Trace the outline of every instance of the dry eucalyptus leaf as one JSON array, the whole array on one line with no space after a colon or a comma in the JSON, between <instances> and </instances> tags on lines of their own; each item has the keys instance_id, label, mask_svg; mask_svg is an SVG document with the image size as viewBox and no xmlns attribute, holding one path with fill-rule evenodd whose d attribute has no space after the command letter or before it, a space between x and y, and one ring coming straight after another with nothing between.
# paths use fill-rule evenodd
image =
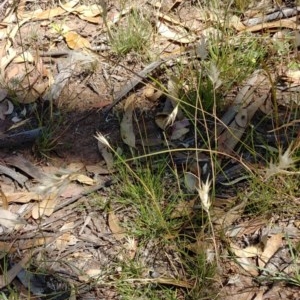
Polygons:
<instances>
[{"instance_id":1,"label":"dry eucalyptus leaf","mask_svg":"<svg viewBox=\"0 0 300 300\"><path fill-rule=\"evenodd\" d=\"M259 257L258 264L260 268L266 267L265 266L272 257L278 250L282 245L283 234L281 233L277 234L276 234L270 237L267 241L263 251Z\"/></svg>"},{"instance_id":2,"label":"dry eucalyptus leaf","mask_svg":"<svg viewBox=\"0 0 300 300\"><path fill-rule=\"evenodd\" d=\"M109 227L115 238L115 239L119 241L124 239L126 237L124 228L122 228L119 224L119 220L118 218L113 211L110 211L108 215L108 223Z\"/></svg>"},{"instance_id":3,"label":"dry eucalyptus leaf","mask_svg":"<svg viewBox=\"0 0 300 300\"><path fill-rule=\"evenodd\" d=\"M190 172L186 172L184 173L185 181L185 185L187 188L189 192L194 192L199 186L199 180L200 180L197 176Z\"/></svg>"},{"instance_id":4,"label":"dry eucalyptus leaf","mask_svg":"<svg viewBox=\"0 0 300 300\"><path fill-rule=\"evenodd\" d=\"M38 200L38 202L41 198L41 196L34 192L16 192L12 193L5 193L6 198L9 203L13 202L18 203L27 203L31 201L32 200Z\"/></svg>"},{"instance_id":5,"label":"dry eucalyptus leaf","mask_svg":"<svg viewBox=\"0 0 300 300\"><path fill-rule=\"evenodd\" d=\"M0 208L0 224L10 230L14 229L16 225L19 225L26 224L25 221L20 218L18 214L13 213L7 210Z\"/></svg>"},{"instance_id":6,"label":"dry eucalyptus leaf","mask_svg":"<svg viewBox=\"0 0 300 300\"><path fill-rule=\"evenodd\" d=\"M155 122L158 127L163 130L165 130L167 122L169 115L168 113L160 112L162 113L157 113L155 117Z\"/></svg>"},{"instance_id":7,"label":"dry eucalyptus leaf","mask_svg":"<svg viewBox=\"0 0 300 300\"><path fill-rule=\"evenodd\" d=\"M234 15L230 17L229 22L229 26L234 28L235 30L240 31L244 30L247 27L241 22L240 17L239 17L235 15Z\"/></svg>"},{"instance_id":8,"label":"dry eucalyptus leaf","mask_svg":"<svg viewBox=\"0 0 300 300\"><path fill-rule=\"evenodd\" d=\"M172 28L159 21L158 20L156 24L158 32L158 33L170 40L172 40L179 43L191 43L195 41L197 37L191 33L187 32L183 27L179 26L172 26Z\"/></svg>"},{"instance_id":9,"label":"dry eucalyptus leaf","mask_svg":"<svg viewBox=\"0 0 300 300\"><path fill-rule=\"evenodd\" d=\"M170 137L171 140L174 140L182 138L185 134L189 132L189 128L186 127L190 125L188 120L187 119L183 119L179 121L177 121L175 122L172 127L172 133Z\"/></svg>"},{"instance_id":10,"label":"dry eucalyptus leaf","mask_svg":"<svg viewBox=\"0 0 300 300\"><path fill-rule=\"evenodd\" d=\"M187 128L179 128L181 129L177 129L172 131L172 135L170 137L171 142L172 140L176 140L184 137L189 131L189 129Z\"/></svg>"},{"instance_id":11,"label":"dry eucalyptus leaf","mask_svg":"<svg viewBox=\"0 0 300 300\"><path fill-rule=\"evenodd\" d=\"M95 164L91 165L87 165L86 168L87 172L91 173L95 175L106 175L111 173L111 172L99 164Z\"/></svg>"},{"instance_id":12,"label":"dry eucalyptus leaf","mask_svg":"<svg viewBox=\"0 0 300 300\"><path fill-rule=\"evenodd\" d=\"M75 197L83 193L84 191L84 187L75 183L71 183L66 186L66 187L60 195L63 198L68 198Z\"/></svg>"},{"instance_id":13,"label":"dry eucalyptus leaf","mask_svg":"<svg viewBox=\"0 0 300 300\"><path fill-rule=\"evenodd\" d=\"M19 17L22 18L24 20L47 20L51 19L55 17L60 16L66 13L67 12L63 9L59 7L55 7L55 8L45 10L39 9L36 10L32 12L31 11L22 13L23 14Z\"/></svg>"},{"instance_id":14,"label":"dry eucalyptus leaf","mask_svg":"<svg viewBox=\"0 0 300 300\"><path fill-rule=\"evenodd\" d=\"M50 195L45 199L35 205L32 210L32 216L34 219L38 219L45 215L46 216L50 216L54 211L56 205L58 201L56 196L54 195Z\"/></svg>"},{"instance_id":15,"label":"dry eucalyptus leaf","mask_svg":"<svg viewBox=\"0 0 300 300\"><path fill-rule=\"evenodd\" d=\"M30 62L33 63L34 61L34 59L32 55L29 51L24 51L23 53L18 56L14 58L13 62L18 63Z\"/></svg>"},{"instance_id":16,"label":"dry eucalyptus leaf","mask_svg":"<svg viewBox=\"0 0 300 300\"><path fill-rule=\"evenodd\" d=\"M77 181L83 184L89 185L93 185L95 183L94 180L87 176L82 174L73 174L70 179L73 181Z\"/></svg>"},{"instance_id":17,"label":"dry eucalyptus leaf","mask_svg":"<svg viewBox=\"0 0 300 300\"><path fill-rule=\"evenodd\" d=\"M78 240L74 235L69 232L66 232L58 237L55 242L56 244L56 249L60 251L64 251L68 246L71 246L76 244Z\"/></svg>"},{"instance_id":18,"label":"dry eucalyptus leaf","mask_svg":"<svg viewBox=\"0 0 300 300\"><path fill-rule=\"evenodd\" d=\"M112 170L113 168L114 162L112 153L108 150L110 149L100 141L98 141L98 149L100 153L105 161L108 170Z\"/></svg>"},{"instance_id":19,"label":"dry eucalyptus leaf","mask_svg":"<svg viewBox=\"0 0 300 300\"><path fill-rule=\"evenodd\" d=\"M69 47L70 48L76 50L88 48L89 50L91 47L91 46L88 40L83 37L74 31L69 31L64 34L64 37Z\"/></svg>"},{"instance_id":20,"label":"dry eucalyptus leaf","mask_svg":"<svg viewBox=\"0 0 300 300\"><path fill-rule=\"evenodd\" d=\"M128 97L125 103L124 108L124 115L120 125L120 129L121 135L123 142L133 148L137 147L136 146L136 140L134 132L133 123L133 118L132 116L134 108L134 104L136 100L135 96L133 93L132 95Z\"/></svg>"},{"instance_id":21,"label":"dry eucalyptus leaf","mask_svg":"<svg viewBox=\"0 0 300 300\"><path fill-rule=\"evenodd\" d=\"M72 13L75 9L74 8L79 2L79 0L73 0L69 1L66 3L61 3L63 2L59 1L60 6L65 10L68 12Z\"/></svg>"},{"instance_id":22,"label":"dry eucalyptus leaf","mask_svg":"<svg viewBox=\"0 0 300 300\"><path fill-rule=\"evenodd\" d=\"M242 249L236 245L235 246L232 242L230 245L230 249L237 257L244 258L250 258L255 257L261 254L262 252L260 245L256 245L245 247L247 248L242 248Z\"/></svg>"},{"instance_id":23,"label":"dry eucalyptus leaf","mask_svg":"<svg viewBox=\"0 0 300 300\"><path fill-rule=\"evenodd\" d=\"M80 18L82 16L90 18L90 17L94 17L98 16L102 14L103 10L101 6L102 5L96 4L93 4L89 5L85 5L75 6L77 7L73 10L78 13L79 13Z\"/></svg>"},{"instance_id":24,"label":"dry eucalyptus leaf","mask_svg":"<svg viewBox=\"0 0 300 300\"><path fill-rule=\"evenodd\" d=\"M157 113L155 117L155 122L157 126L163 130L167 130L165 129L169 126L172 126L175 121L176 117L178 113L179 106L177 104L172 111L171 113L161 112L162 113Z\"/></svg>"},{"instance_id":25,"label":"dry eucalyptus leaf","mask_svg":"<svg viewBox=\"0 0 300 300\"><path fill-rule=\"evenodd\" d=\"M246 257L237 257L236 260L237 263L245 270L250 274L255 277L259 275L258 267L254 264Z\"/></svg>"}]
</instances>

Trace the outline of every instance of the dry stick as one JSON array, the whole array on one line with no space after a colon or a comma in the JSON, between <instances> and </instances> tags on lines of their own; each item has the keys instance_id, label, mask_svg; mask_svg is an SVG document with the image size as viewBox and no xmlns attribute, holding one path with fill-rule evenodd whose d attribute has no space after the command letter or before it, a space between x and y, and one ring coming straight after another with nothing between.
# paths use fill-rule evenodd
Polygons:
<instances>
[{"instance_id":1,"label":"dry stick","mask_svg":"<svg viewBox=\"0 0 300 300\"><path fill-rule=\"evenodd\" d=\"M26 143L33 142L39 137L42 135L43 127L39 127L34 129L9 135L5 135L0 137L0 148L4 148L15 147L22 145Z\"/></svg>"},{"instance_id":2,"label":"dry stick","mask_svg":"<svg viewBox=\"0 0 300 300\"><path fill-rule=\"evenodd\" d=\"M112 108L118 104L127 94L137 86L140 82L146 78L148 74L165 62L167 61L165 60L159 60L153 62L144 68L143 70L136 74L135 78L130 79L126 82L125 87L116 95L115 99L112 104L111 104L106 108L104 110L106 116L109 112L110 112Z\"/></svg>"},{"instance_id":3,"label":"dry stick","mask_svg":"<svg viewBox=\"0 0 300 300\"><path fill-rule=\"evenodd\" d=\"M246 26L252 26L267 22L278 20L291 17L297 15L300 10L300 5L299 7L291 8L284 8L277 11L273 13L265 15L261 17L258 17L247 20L242 23Z\"/></svg>"},{"instance_id":4,"label":"dry stick","mask_svg":"<svg viewBox=\"0 0 300 300\"><path fill-rule=\"evenodd\" d=\"M0 174L4 174L15 180L17 182L22 186L24 185L24 184L28 179L28 178L20 173L17 172L13 170L12 169L2 165L0 165Z\"/></svg>"},{"instance_id":5,"label":"dry stick","mask_svg":"<svg viewBox=\"0 0 300 300\"><path fill-rule=\"evenodd\" d=\"M1 289L11 283L12 281L23 268L25 268L26 265L31 258L33 254L31 253L27 254L26 254L24 258L15 265L9 270L8 269L7 273L0 276L0 289Z\"/></svg>"}]
</instances>

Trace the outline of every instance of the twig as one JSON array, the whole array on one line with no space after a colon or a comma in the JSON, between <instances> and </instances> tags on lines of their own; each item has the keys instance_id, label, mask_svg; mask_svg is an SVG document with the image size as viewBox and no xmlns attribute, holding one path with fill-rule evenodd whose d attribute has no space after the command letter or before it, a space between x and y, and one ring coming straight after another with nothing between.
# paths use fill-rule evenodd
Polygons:
<instances>
[{"instance_id":1,"label":"twig","mask_svg":"<svg viewBox=\"0 0 300 300\"><path fill-rule=\"evenodd\" d=\"M270 22L275 20L279 20L284 18L288 18L297 15L300 10L300 5L299 7L291 8L284 8L277 11L271 14L265 15L261 17L258 17L247 20L242 23L246 26L252 26L257 25L263 23Z\"/></svg>"},{"instance_id":2,"label":"twig","mask_svg":"<svg viewBox=\"0 0 300 300\"><path fill-rule=\"evenodd\" d=\"M22 186L24 185L24 184L28 179L28 178L20 173L17 172L5 166L1 165L0 166L0 174L4 174L15 180L17 182Z\"/></svg>"},{"instance_id":3,"label":"twig","mask_svg":"<svg viewBox=\"0 0 300 300\"><path fill-rule=\"evenodd\" d=\"M108 107L104 109L105 117L110 112L112 108L118 104L127 94L137 86L140 82L146 78L148 74L167 61L165 60L159 60L153 62L147 66L141 71L134 76L134 78L128 80L125 85L121 90L114 98L115 98L113 102Z\"/></svg>"}]
</instances>

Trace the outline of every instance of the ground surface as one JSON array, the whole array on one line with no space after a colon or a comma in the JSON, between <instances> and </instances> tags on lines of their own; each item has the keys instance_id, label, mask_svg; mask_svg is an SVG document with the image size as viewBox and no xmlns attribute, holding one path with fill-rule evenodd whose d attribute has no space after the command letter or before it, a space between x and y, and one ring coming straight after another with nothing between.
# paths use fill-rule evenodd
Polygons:
<instances>
[{"instance_id":1,"label":"ground surface","mask_svg":"<svg viewBox=\"0 0 300 300\"><path fill-rule=\"evenodd\" d=\"M1 233L1 248L9 254L2 257L11 267L30 253L31 271L37 275L35 279L26 273L23 277L31 278L29 283L19 274L11 285L6 285L4 275L0 282L6 295L18 294L25 299L29 298L29 290L37 294L36 285L49 286L44 282L54 282L51 288L43 290L44 294L59 293L63 290L61 277L67 280L66 289L72 289L73 296L68 292L52 299L89 299L222 299L300 299L298 255L299 249L299 174L292 174L290 181L280 178L270 184L270 191L263 192L246 182L226 187L219 185L212 215L214 229L225 234L211 237L211 231L203 212L197 211L184 215L179 205L175 207L182 221L161 235L157 219L139 226L155 233L146 238L136 223L141 212L128 202L123 202L123 187L128 184L127 175L110 169L100 153L95 135L99 132L106 136L114 150L121 149L124 156L133 154L123 141L120 126L129 94L135 95L135 114L132 131L137 135L135 155L166 149L162 130L155 123L156 116L164 110L168 93L172 93L168 79L179 69L184 88L189 89L186 78L190 76L191 52L176 67L177 54L190 50L189 46L199 38L207 27L217 27L212 11L203 22L204 4L196 1L164 1L158 12L171 19L159 19L177 30L189 28L189 35L198 37L190 43L171 33L157 34L142 52L135 50L123 55L114 52L105 23L119 17L118 26L127 26L126 14L137 7L136 3L123 3L124 13L120 14L122 1L109 1L107 8L107 19L92 11L93 1L82 1L78 4L43 1L32 2L21 1L13 11L7 12L3 22L3 34L1 42L3 86L4 99L13 104L13 112L5 113L8 106L0 109L3 117L0 121L1 145L1 163L26 177L18 180L1 169L1 187L2 207L18 214L13 223L5 223ZM261 130L266 146L277 147L279 138L285 150L292 141L299 139L298 91L277 89L279 124L274 124L272 113L266 118L266 108L256 112L250 124ZM125 95L124 99L107 114L104 109L113 102L135 76L153 61L176 55L176 59L150 72L153 82L145 75L141 83ZM225 166L224 171L240 159L251 168L265 169L267 152L256 148L258 159L253 162L252 149L246 148L235 152ZM170 198L161 197L159 204L164 210L173 200L171 191L178 188L170 170L163 175L163 186ZM218 110L218 118L222 117L244 84L234 80ZM198 273L188 273L188 265L191 270L196 258L201 262L202 252L198 249L204 249L203 265L215 265L210 262L209 253L219 256L215 273L210 274L206 266ZM256 215L257 203L268 197L282 197L273 205L274 210ZM44 134L27 142L13 134L26 132L34 128L43 128ZM141 11L154 22L148 14L156 12L154 1L138 2ZM265 94L274 101L274 88L265 84L259 87L255 100ZM287 70L287 63L280 57L270 76L282 75ZM171 147L183 148L187 138L195 136L191 130L187 135L172 140ZM153 100L147 93L151 87L147 82L151 82L155 89L165 91ZM278 135L271 134L268 140L265 132L292 123ZM146 150L140 144L148 142L156 146ZM151 163L156 173L160 173L155 158ZM204 122L200 117L197 124L205 133ZM33 59L18 56L26 52L31 53ZM178 251L177 243L187 243L186 247ZM13 116L28 121L23 123L13 121ZM244 141L251 146L251 131ZM188 207L193 200L191 195L183 205ZM86 13L77 8L79 4L86 5ZM209 134L214 135L214 126L208 125ZM148 214L156 209L150 202ZM127 236L120 224L127 224ZM297 57L294 49L287 54ZM77 32L77 37L71 36L67 32ZM6 29L18 28L15 34ZM210 242L212 238L218 243L216 247ZM179 177L183 174L182 168L178 167ZM7 64L2 58L12 57ZM273 190L283 190L278 196ZM244 202L245 197L255 205ZM225 145L219 152L227 152ZM10 130L15 123L21 125ZM149 162L144 159L143 163L146 167ZM287 184L293 192L286 191ZM243 214L246 207L250 214ZM18 220L20 215L25 225ZM56 87L64 81L62 88ZM166 130L169 139L172 134ZM260 36L266 32L258 31Z\"/></svg>"}]
</instances>

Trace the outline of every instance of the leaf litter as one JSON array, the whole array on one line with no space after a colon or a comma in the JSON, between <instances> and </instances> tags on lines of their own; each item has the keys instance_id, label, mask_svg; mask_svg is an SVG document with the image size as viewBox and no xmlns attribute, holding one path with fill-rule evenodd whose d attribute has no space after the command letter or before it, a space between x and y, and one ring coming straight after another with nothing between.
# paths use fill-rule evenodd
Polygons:
<instances>
[{"instance_id":1,"label":"leaf litter","mask_svg":"<svg viewBox=\"0 0 300 300\"><path fill-rule=\"evenodd\" d=\"M86 197L93 193L103 194L105 207L107 194L105 180L110 177L114 162L111 145L104 140L98 141L98 149L105 162L99 164L97 169L83 166L81 170L71 170L66 163L52 171L44 173L40 167L35 167L25 159L10 162L12 156L5 160L1 170L3 186L1 196L4 209L1 212L2 237L14 230L19 250L42 246L48 250L46 254L50 260L56 254L55 261L51 266L52 270L59 270L59 260L69 253L76 270L66 271L75 276L79 282L90 282L90 278L83 275L102 277L101 268L105 268L114 257L122 248L119 243L127 238L115 211L100 210L97 227L89 216L84 221L81 217L93 209ZM99 95L92 97L93 92L89 91L88 97L81 91L76 94L77 80L85 74L84 66L90 62L89 66L100 61L103 65L100 73L105 74L98 81L101 101L112 100L108 97L109 91L114 90L115 98L109 109L120 103L132 92L128 99L133 98L138 87L153 71L157 71L160 67L177 59L180 55L170 55L140 69L138 64L133 73L112 67L104 68L109 62L100 55L95 58L93 40L88 33L82 34L70 24L76 20L88 22L92 24L102 24L104 14L102 5L82 5L77 1L59 2L57 7L27 11L25 7L27 1L20 1L16 10L19 20L18 25L12 24L13 13L10 9L3 22L8 21L0 33L7 41L1 59L1 76L8 86L19 75L18 87L13 87L17 94L16 101L22 105L38 102L40 98L50 101L70 98L69 103L79 108L89 108L99 104ZM253 220L244 220L242 216L246 205L238 205L229 199L227 202L233 204L229 210L218 209L205 198L206 210L212 212L212 217L220 220L212 220L217 230L224 230L229 241L228 251L237 257L234 267L237 273L244 269L254 276L268 275L270 261L283 246L286 236L281 233L263 235L258 232L267 226L268 220L257 220L256 225L249 229L249 225L253 225ZM264 101L268 101L256 91L263 88L266 95L273 87L267 75L261 71L254 73L237 95L233 104L223 116L218 143L218 150L229 155L233 153L243 133L249 125L252 118ZM57 64L59 71L54 71L47 63L43 63L45 57L49 57L51 62L56 55L43 49L32 49L20 52L17 46L17 33L22 31L31 21L38 22L50 32L50 20L60 16L72 18L67 31L51 32L57 41L46 44L46 48L56 50L57 45L63 45L64 59L57 52ZM197 38L197 32L189 33L186 27L171 14L154 11L160 19L156 24L162 41L174 43L175 52L179 50L176 44L188 44ZM177 102L178 92L171 89L169 83L169 97L173 102L173 109L167 113L160 128L167 132L171 127L174 131L166 137L175 143L180 142L190 133L189 124L181 126ZM97 148L89 146L90 152L80 152L88 133L94 142L94 130L114 134L112 127L101 121L102 128L95 126L83 130L80 125L71 124L73 152L74 156L90 163L87 159L90 153L97 153ZM290 19L264 23L265 20L254 19L242 23L240 19L231 24L238 32L246 31L253 32L273 28L295 28L295 20L289 15L285 15ZM135 142L133 116L133 104L125 102L123 118L120 127L121 137L124 143L133 148L137 146ZM192 289L193 283L186 280L178 280L171 277L133 279L132 281L141 284L162 284ZM9 90L4 88L0 102L6 107L2 111L2 121L8 121L17 108L9 99ZM8 281L1 277L1 287L6 286L21 272L29 258L24 252L24 257L8 271ZM288 152L279 157L279 165L270 164L269 177L291 168ZM185 211L179 203L173 218L180 218L184 215L193 215L196 202L191 204ZM203 236L199 233L196 244L190 245L196 253L201 246L208 251L212 249L210 243L203 243ZM112 13L110 23L118 23L133 7L121 11ZM204 12L208 15L199 13L197 22L202 18L219 19L220 14L216 12ZM218 70L212 68L210 73L216 89L223 83L218 80ZM264 291L258 290L248 293L247 298L262 299ZM187 184L194 189L200 189L198 176L188 172L196 182ZM127 248L133 243L131 260L138 250L135 240L131 243L127 240ZM288 79L297 83L297 73L287 72ZM252 244L246 240L254 234L261 242ZM115 80L104 86L105 78L121 78L122 84ZM33 220L40 221L39 228L49 235L40 234ZM95 261L95 257L108 253L103 262ZM38 248L37 262L42 260L42 250ZM234 288L235 294L247 286L247 280L244 286ZM16 248L6 246L9 253L15 254ZM5 187L12 185L16 183L13 191L6 191ZM212 35L208 34L204 37L208 43ZM156 104L162 94L152 100ZM177 5L183 5L183 1L176 1ZM92 165L100 160L97 156ZM104 249L97 252L99 245ZM280 96L284 93L278 88ZM96 117L94 122L100 125ZM77 139L80 146L76 148ZM253 22L263 23L253 25ZM58 29L63 26L53 26ZM26 242L31 238L32 243ZM233 280L229 285L234 286ZM133 69L128 62L129 69ZM283 221L281 227L286 226ZM112 244L115 248L110 250Z\"/></svg>"}]
</instances>

